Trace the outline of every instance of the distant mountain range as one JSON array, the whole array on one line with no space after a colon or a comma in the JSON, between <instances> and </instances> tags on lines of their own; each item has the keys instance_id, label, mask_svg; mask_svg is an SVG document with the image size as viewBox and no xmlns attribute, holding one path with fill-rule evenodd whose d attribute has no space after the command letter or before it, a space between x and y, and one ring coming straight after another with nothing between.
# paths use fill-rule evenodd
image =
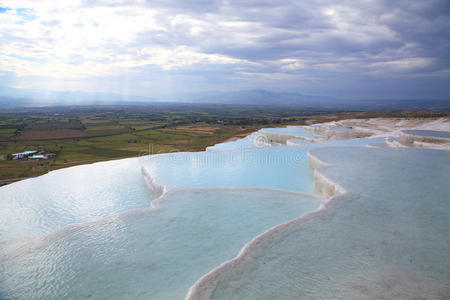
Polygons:
<instances>
[{"instance_id":1,"label":"distant mountain range","mask_svg":"<svg viewBox=\"0 0 450 300\"><path fill-rule=\"evenodd\" d=\"M343 100L331 98L326 96L317 96L305 95L298 93L280 92L276 92L265 90L246 90L242 91L222 92L216 92L198 93L186 95L190 102L210 103L219 104L232 104L239 105L237 104L250 105L283 105L306 106L318 106L316 105L334 106Z\"/></svg>"},{"instance_id":2,"label":"distant mountain range","mask_svg":"<svg viewBox=\"0 0 450 300\"><path fill-rule=\"evenodd\" d=\"M6 87L0 87L0 104L4 106L13 107L24 107L58 105L89 105L112 104L142 103L155 101L149 98L134 96L126 96L118 94L106 93L93 93L69 91L54 91L34 89L21 89Z\"/></svg>"},{"instance_id":3,"label":"distant mountain range","mask_svg":"<svg viewBox=\"0 0 450 300\"><path fill-rule=\"evenodd\" d=\"M212 92L181 94L167 96L149 97L130 96L108 93L92 93L68 91L61 92L55 91L28 89L19 89L7 87L0 87L0 105L4 108L22 107L78 105L138 105L168 102L211 104L246 105L281 106L294 106L298 107L358 110L374 110L403 109L420 110L424 109L443 110L450 110L450 99L435 100L427 99L396 99L376 100L372 99L360 100L354 100L338 99L325 96L314 96L291 92L277 92L265 90L250 90L226 92Z\"/></svg>"}]
</instances>

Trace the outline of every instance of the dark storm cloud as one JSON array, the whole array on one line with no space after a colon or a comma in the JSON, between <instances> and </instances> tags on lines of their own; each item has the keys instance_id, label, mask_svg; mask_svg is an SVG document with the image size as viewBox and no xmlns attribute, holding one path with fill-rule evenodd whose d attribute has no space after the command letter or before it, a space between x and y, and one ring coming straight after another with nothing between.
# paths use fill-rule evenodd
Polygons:
<instances>
[{"instance_id":1,"label":"dark storm cloud","mask_svg":"<svg viewBox=\"0 0 450 300\"><path fill-rule=\"evenodd\" d=\"M141 33L137 44L154 43L162 45L185 45L197 47L209 53L218 53L242 59L257 60L292 58L307 59L313 62L320 62L322 54L334 53L338 58L346 54L361 58L361 64L373 62L369 60L365 61L364 57L377 55L394 60L411 57L433 57L439 61L442 68L448 68L448 58L450 39L450 4L446 0L422 1L281 1L208 1L204 0L190 1L116 1L97 0L85 2L89 6L141 6L161 9L166 12L159 21L170 29L162 32ZM170 25L170 19L177 14L182 14L210 22L211 26L203 29L202 34L195 36L188 35L191 24ZM249 44L232 40L236 32L218 25L223 22L245 22L249 24L248 28L242 27L238 29L238 33L246 33L258 35L248 38ZM326 9L335 11L333 15L326 15ZM316 53L311 56L303 56L305 52Z\"/></svg>"},{"instance_id":2,"label":"dark storm cloud","mask_svg":"<svg viewBox=\"0 0 450 300\"><path fill-rule=\"evenodd\" d=\"M273 60L288 58L304 59L309 66L319 64L333 56L337 59L344 56L350 56L359 61L361 66L384 61L393 61L419 57L430 58L435 62L430 69L449 69L450 37L450 10L448 1L342 1L337 4L333 1L310 1L306 2L292 1L211 1L177 2L147 1L142 5L162 7L168 11L192 16L207 15L202 18L211 22L211 27L204 29L203 33L197 36L189 36L190 23L174 26L166 25L172 29L155 36L142 34L140 42L144 43L150 38L152 42L168 45L180 44L197 47L208 53L217 53L251 61ZM249 27L240 27L237 33L218 24L222 21L231 22L247 22ZM237 41L232 38L244 32L254 36L242 41ZM217 25L212 21L216 17ZM415 72L414 68L410 68L410 72Z\"/></svg>"}]
</instances>

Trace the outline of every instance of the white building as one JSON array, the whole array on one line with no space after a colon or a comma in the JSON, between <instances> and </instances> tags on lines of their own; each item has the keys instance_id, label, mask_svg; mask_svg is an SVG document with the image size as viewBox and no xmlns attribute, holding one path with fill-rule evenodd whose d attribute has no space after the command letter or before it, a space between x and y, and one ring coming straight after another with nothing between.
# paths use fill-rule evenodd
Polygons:
<instances>
[{"instance_id":1,"label":"white building","mask_svg":"<svg viewBox=\"0 0 450 300\"><path fill-rule=\"evenodd\" d=\"M28 156L37 152L39 151L31 150L30 151L26 151L18 153L11 154L15 157L12 159L20 159Z\"/></svg>"}]
</instances>

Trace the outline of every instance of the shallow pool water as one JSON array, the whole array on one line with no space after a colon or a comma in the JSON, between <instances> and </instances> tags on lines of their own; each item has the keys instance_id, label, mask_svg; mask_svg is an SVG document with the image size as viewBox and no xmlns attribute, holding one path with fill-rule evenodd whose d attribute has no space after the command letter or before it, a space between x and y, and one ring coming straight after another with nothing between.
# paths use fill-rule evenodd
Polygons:
<instances>
[{"instance_id":1,"label":"shallow pool water","mask_svg":"<svg viewBox=\"0 0 450 300\"><path fill-rule=\"evenodd\" d=\"M280 128L265 128L260 131L265 132L279 134L288 135L296 137L314 138L314 135L317 135L322 133L316 133L310 130L306 130L304 126L286 126L288 127Z\"/></svg>"},{"instance_id":2,"label":"shallow pool water","mask_svg":"<svg viewBox=\"0 0 450 300\"><path fill-rule=\"evenodd\" d=\"M266 237L241 258L240 263L224 268L219 275L203 282L199 293L192 294L192 299L197 299L200 294L203 299L419 299L448 299L450 295L450 236L448 232L450 225L450 153L443 151L408 149L344 148L324 148L311 151L314 156L331 164L321 170L323 174L347 189L349 193L334 198L324 210L293 223L284 229Z\"/></svg>"},{"instance_id":3,"label":"shallow pool water","mask_svg":"<svg viewBox=\"0 0 450 300\"><path fill-rule=\"evenodd\" d=\"M17 249L9 250L0 255L2 270L0 274L0 299L9 299L183 299L189 287L200 277L219 264L233 257L251 239L276 225L318 208L321 202L319 198L302 194L261 189L207 189L203 190L178 190L170 192L161 199L158 210L142 209L92 222L69 227L48 236L32 239Z\"/></svg>"},{"instance_id":4,"label":"shallow pool water","mask_svg":"<svg viewBox=\"0 0 450 300\"><path fill-rule=\"evenodd\" d=\"M365 146L371 143L383 142L383 139L356 139L343 141L328 141L324 143L312 143L299 147L276 146L260 148L256 147L250 148L239 148L226 151L211 151L191 153L174 153L157 155L146 157L143 163L143 167L153 178L158 184L167 186L168 188L181 187L201 188L208 187L265 187L296 191L314 192L314 182L313 173L308 164L307 152L312 149L331 146Z\"/></svg>"},{"instance_id":5,"label":"shallow pool water","mask_svg":"<svg viewBox=\"0 0 450 300\"><path fill-rule=\"evenodd\" d=\"M405 132L403 133L407 134L422 136L431 137L445 138L450 139L450 132L443 131L425 130L404 130L401 132Z\"/></svg>"},{"instance_id":6,"label":"shallow pool water","mask_svg":"<svg viewBox=\"0 0 450 300\"><path fill-rule=\"evenodd\" d=\"M141 170L141 164L139 158L132 158L72 167L51 172L45 175L0 187L0 241L14 238L47 234L70 224L82 222L107 216L129 210L149 206L151 196L142 177Z\"/></svg>"},{"instance_id":7,"label":"shallow pool water","mask_svg":"<svg viewBox=\"0 0 450 300\"><path fill-rule=\"evenodd\" d=\"M299 147L268 147L264 148L256 148L238 149L227 151L210 151L194 153L175 153L152 156L143 162L143 167L153 178L156 182L169 188L182 187L200 188L209 187L265 187L296 191L313 192L314 188L313 175L307 164L307 148Z\"/></svg>"}]
</instances>

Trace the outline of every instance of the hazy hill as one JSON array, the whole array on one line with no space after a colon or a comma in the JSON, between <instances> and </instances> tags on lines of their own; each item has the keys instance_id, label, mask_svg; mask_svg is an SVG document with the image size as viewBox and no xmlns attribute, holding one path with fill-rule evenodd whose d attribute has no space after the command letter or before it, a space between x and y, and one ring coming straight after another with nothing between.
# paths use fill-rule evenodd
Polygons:
<instances>
[{"instance_id":1,"label":"hazy hill","mask_svg":"<svg viewBox=\"0 0 450 300\"><path fill-rule=\"evenodd\" d=\"M406 109L419 110L429 109L438 110L450 110L450 99L437 100L423 99L398 99L374 100L369 99L363 100L356 100L338 99L325 96L314 96L291 92L279 92L264 90L249 90L226 92L212 92L181 94L166 96L150 97L128 96L110 93L92 93L68 91L61 92L44 90L18 89L7 87L0 87L0 105L5 108L12 107L46 106L53 105L80 105L123 104L134 105L167 102L197 103L216 104L282 106L291 106L315 108L351 109L364 110Z\"/></svg>"}]
</instances>

